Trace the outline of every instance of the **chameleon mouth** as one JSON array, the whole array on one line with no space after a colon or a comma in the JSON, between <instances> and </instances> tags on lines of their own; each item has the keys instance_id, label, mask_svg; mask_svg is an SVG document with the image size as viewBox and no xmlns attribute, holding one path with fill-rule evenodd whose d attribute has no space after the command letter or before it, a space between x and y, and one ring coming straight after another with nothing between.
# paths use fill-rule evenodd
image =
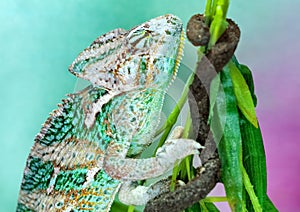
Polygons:
<instances>
[{"instance_id":1,"label":"chameleon mouth","mask_svg":"<svg viewBox=\"0 0 300 212\"><path fill-rule=\"evenodd\" d=\"M176 58L174 70L172 80L173 81L176 77L180 64L181 61L183 56L184 42L185 41L184 30L181 31L181 32L178 50L177 51L177 56Z\"/></svg>"}]
</instances>

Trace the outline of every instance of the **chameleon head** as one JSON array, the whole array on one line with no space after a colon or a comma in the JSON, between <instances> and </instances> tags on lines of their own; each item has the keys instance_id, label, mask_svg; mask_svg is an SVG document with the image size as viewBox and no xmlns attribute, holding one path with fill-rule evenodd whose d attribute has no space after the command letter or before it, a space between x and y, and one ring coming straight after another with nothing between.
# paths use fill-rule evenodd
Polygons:
<instances>
[{"instance_id":1,"label":"chameleon head","mask_svg":"<svg viewBox=\"0 0 300 212\"><path fill-rule=\"evenodd\" d=\"M156 87L161 87L168 86L176 74L182 55L184 35L182 23L180 19L173 15L165 15L150 20L128 31L121 29L114 30L103 35L98 38L76 58L69 68L72 73L81 78L86 79L96 86L101 86L108 90L112 90L125 91L137 88Z\"/></svg>"},{"instance_id":2,"label":"chameleon head","mask_svg":"<svg viewBox=\"0 0 300 212\"><path fill-rule=\"evenodd\" d=\"M184 34L181 20L176 16L168 14L168 15L161 16L150 20L130 30L127 36L128 44L133 59L139 60L136 67L137 73L139 77L139 84L145 86L167 86L176 75L181 59L183 52L183 48Z\"/></svg>"}]
</instances>

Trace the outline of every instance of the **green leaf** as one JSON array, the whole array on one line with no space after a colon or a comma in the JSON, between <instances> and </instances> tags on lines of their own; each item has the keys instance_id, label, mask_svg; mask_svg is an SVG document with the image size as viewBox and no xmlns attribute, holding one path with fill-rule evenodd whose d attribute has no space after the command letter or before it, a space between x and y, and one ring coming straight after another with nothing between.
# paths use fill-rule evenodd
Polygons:
<instances>
[{"instance_id":1,"label":"green leaf","mask_svg":"<svg viewBox=\"0 0 300 212\"><path fill-rule=\"evenodd\" d=\"M228 26L228 24L226 20L226 16L229 4L229 0L215 0L212 5L210 10L212 15L208 16L209 19L213 19L212 20L210 27L210 40L208 45L208 49L211 49L212 45L213 47L217 41L221 36L224 32ZM208 11L208 8L206 8L206 11ZM207 2L210 3L211 6L211 2Z\"/></svg>"},{"instance_id":2,"label":"green leaf","mask_svg":"<svg viewBox=\"0 0 300 212\"><path fill-rule=\"evenodd\" d=\"M221 91L217 98L214 115L218 117L218 119L212 119L211 128L215 138L218 137L223 125L224 132L220 142L217 146L219 155L221 162L221 179L224 184L226 192L227 197L229 204L233 211L244 211L243 202L243 194L244 190L242 178L242 173L241 169L242 165L242 147L240 130L239 123L239 117L236 100L234 95L232 82L231 80L229 68L225 67L221 73L221 86L224 90L224 96ZM216 121L219 120L219 123Z\"/></svg>"},{"instance_id":3,"label":"green leaf","mask_svg":"<svg viewBox=\"0 0 300 212\"><path fill-rule=\"evenodd\" d=\"M230 75L232 79L234 91L237 100L237 104L239 108L245 117L257 128L258 128L258 122L256 116L254 105L252 98L251 93L247 84L241 73L234 63L231 60L228 64L228 67L230 71Z\"/></svg>"},{"instance_id":4,"label":"green leaf","mask_svg":"<svg viewBox=\"0 0 300 212\"><path fill-rule=\"evenodd\" d=\"M215 16L210 26L210 36L211 34L210 40L208 46L208 47L210 50L212 46L214 46L217 41L224 32L226 29L228 25L227 20L222 17Z\"/></svg>"},{"instance_id":5,"label":"green leaf","mask_svg":"<svg viewBox=\"0 0 300 212\"><path fill-rule=\"evenodd\" d=\"M246 65L240 64L238 62L235 56L234 57L233 55L232 60L238 68L243 76L248 86L251 93L252 98L255 108L257 104L257 98L254 92L254 88L253 77L251 71Z\"/></svg>"},{"instance_id":6,"label":"green leaf","mask_svg":"<svg viewBox=\"0 0 300 212\"><path fill-rule=\"evenodd\" d=\"M253 82L253 79L252 74L250 70L247 66L240 64L241 65L237 66L247 83L248 86L251 93L251 94L255 108L257 104L257 98L254 92L254 83L250 84L247 82Z\"/></svg>"},{"instance_id":7,"label":"green leaf","mask_svg":"<svg viewBox=\"0 0 300 212\"><path fill-rule=\"evenodd\" d=\"M264 211L278 211L269 199L266 193L267 191L267 182L266 159L262 135L260 127L256 128L246 119L244 115L240 113L240 127L242 135L243 153L243 163L251 181L254 190L259 202L262 207ZM238 63L235 57L232 59L241 72L249 88L255 106L257 101L254 91L254 84L252 75L250 69L246 66ZM247 208L249 212L254 211L249 195L246 195L246 202Z\"/></svg>"},{"instance_id":8,"label":"green leaf","mask_svg":"<svg viewBox=\"0 0 300 212\"><path fill-rule=\"evenodd\" d=\"M256 128L240 113L240 125L242 134L243 148L243 162L249 176L255 192L261 205L263 207L265 200L266 196L267 184L266 161L263 143L262 137L261 133L260 128ZM250 200L248 194L246 198L246 203L248 211L253 211Z\"/></svg>"},{"instance_id":9,"label":"green leaf","mask_svg":"<svg viewBox=\"0 0 300 212\"><path fill-rule=\"evenodd\" d=\"M210 202L200 201L201 212L219 212L218 208L212 203Z\"/></svg>"}]
</instances>

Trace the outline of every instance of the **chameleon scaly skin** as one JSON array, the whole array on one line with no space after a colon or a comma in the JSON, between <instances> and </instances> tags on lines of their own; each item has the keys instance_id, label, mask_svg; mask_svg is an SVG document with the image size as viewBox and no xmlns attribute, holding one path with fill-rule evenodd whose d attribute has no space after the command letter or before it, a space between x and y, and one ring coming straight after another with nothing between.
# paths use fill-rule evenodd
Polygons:
<instances>
[{"instance_id":1,"label":"chameleon scaly skin","mask_svg":"<svg viewBox=\"0 0 300 212\"><path fill-rule=\"evenodd\" d=\"M182 53L183 32L181 20L172 15L165 15L148 21L128 31L121 29L114 30L99 37L75 59L68 70L76 76L90 81L91 85L77 93L69 95L49 117L36 137L25 168L17 207L17 211L108 211L122 183L159 176L171 168L176 160L197 152L199 146L196 142L187 139L169 140L158 152L156 157L145 159L133 159L139 154L152 142L162 106L165 92L176 75Z\"/></svg>"}]
</instances>

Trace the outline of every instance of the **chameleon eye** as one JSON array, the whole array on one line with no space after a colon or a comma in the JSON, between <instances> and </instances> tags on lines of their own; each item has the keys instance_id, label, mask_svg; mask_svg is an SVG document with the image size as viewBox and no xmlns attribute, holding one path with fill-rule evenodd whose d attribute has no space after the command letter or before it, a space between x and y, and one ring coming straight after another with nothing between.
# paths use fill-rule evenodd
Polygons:
<instances>
[{"instance_id":1,"label":"chameleon eye","mask_svg":"<svg viewBox=\"0 0 300 212\"><path fill-rule=\"evenodd\" d=\"M152 34L151 36L152 31L150 30L141 28L131 32L128 37L129 37L129 43L131 43L133 47L134 46L139 49L145 48L149 48L150 44L152 40Z\"/></svg>"},{"instance_id":2,"label":"chameleon eye","mask_svg":"<svg viewBox=\"0 0 300 212\"><path fill-rule=\"evenodd\" d=\"M145 33L145 30L143 29L139 29L135 31L132 31L129 35L129 41L132 43L141 38L144 37Z\"/></svg>"},{"instance_id":3,"label":"chameleon eye","mask_svg":"<svg viewBox=\"0 0 300 212\"><path fill-rule=\"evenodd\" d=\"M147 30L141 29L139 29L133 32L133 36L144 35L146 31Z\"/></svg>"}]
</instances>

